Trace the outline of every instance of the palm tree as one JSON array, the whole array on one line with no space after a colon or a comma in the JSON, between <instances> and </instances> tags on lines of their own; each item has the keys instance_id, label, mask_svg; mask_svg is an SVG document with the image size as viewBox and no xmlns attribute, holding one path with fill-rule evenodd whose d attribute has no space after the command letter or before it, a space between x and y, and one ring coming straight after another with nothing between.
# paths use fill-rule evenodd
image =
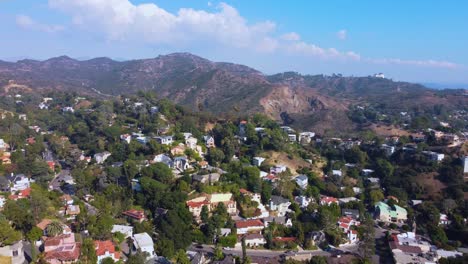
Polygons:
<instances>
[{"instance_id":1,"label":"palm tree","mask_svg":"<svg viewBox=\"0 0 468 264\"><path fill-rule=\"evenodd\" d=\"M47 225L46 230L47 236L52 237L54 237L58 235L63 233L63 227L61 223L57 221L54 221Z\"/></svg>"}]
</instances>

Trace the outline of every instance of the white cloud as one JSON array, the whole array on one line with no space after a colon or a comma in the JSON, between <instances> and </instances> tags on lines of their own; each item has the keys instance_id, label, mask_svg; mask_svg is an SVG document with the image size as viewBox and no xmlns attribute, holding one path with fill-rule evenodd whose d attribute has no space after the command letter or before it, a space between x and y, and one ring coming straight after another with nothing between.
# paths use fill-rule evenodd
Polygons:
<instances>
[{"instance_id":1,"label":"white cloud","mask_svg":"<svg viewBox=\"0 0 468 264\"><path fill-rule=\"evenodd\" d=\"M38 22L34 20L30 17L26 15L17 15L16 18L16 25L24 29L41 31L43 32L50 33L54 33L59 31L63 31L64 27L59 25L53 25L43 24Z\"/></svg>"},{"instance_id":2,"label":"white cloud","mask_svg":"<svg viewBox=\"0 0 468 264\"><path fill-rule=\"evenodd\" d=\"M458 67L462 66L452 62L436 60L407 60L396 58L388 58L383 59L368 59L368 61L375 64L398 65L403 65L416 66L427 67L440 68L453 69L460 68Z\"/></svg>"},{"instance_id":3,"label":"white cloud","mask_svg":"<svg viewBox=\"0 0 468 264\"><path fill-rule=\"evenodd\" d=\"M290 33L283 34L281 37L281 39L289 41L299 41L300 39L300 35L294 32L290 32Z\"/></svg>"},{"instance_id":4,"label":"white cloud","mask_svg":"<svg viewBox=\"0 0 468 264\"><path fill-rule=\"evenodd\" d=\"M81 29L104 35L107 40L127 42L134 42L158 45L168 45L175 49L189 49L195 46L202 46L208 50L212 48L229 50L236 49L264 53L289 54L331 60L341 60L377 64L386 64L456 68L456 64L449 62L430 60L421 61L413 60L365 58L353 51L342 51L332 48L324 48L312 43L302 41L298 33L292 32L282 34L277 32L277 25L271 21L264 21L257 23L250 23L233 7L225 3L219 3L213 11L197 10L190 8L181 8L176 12L172 13L152 3L134 4L128 0L49 0L50 7L70 15L73 23ZM19 22L25 27L33 27L47 29L44 25L38 26L32 19L21 18ZM337 37L343 40L347 38L347 31L343 29L337 32Z\"/></svg>"},{"instance_id":5,"label":"white cloud","mask_svg":"<svg viewBox=\"0 0 468 264\"><path fill-rule=\"evenodd\" d=\"M341 30L339 30L336 34L337 38L341 40L346 40L347 36L347 30L343 29Z\"/></svg>"}]
</instances>

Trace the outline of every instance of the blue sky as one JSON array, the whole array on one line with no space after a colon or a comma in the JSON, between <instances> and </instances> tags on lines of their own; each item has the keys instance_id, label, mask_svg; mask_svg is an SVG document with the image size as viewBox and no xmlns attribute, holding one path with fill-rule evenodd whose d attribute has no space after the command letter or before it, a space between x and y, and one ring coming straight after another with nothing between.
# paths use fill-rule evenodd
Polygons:
<instances>
[{"instance_id":1,"label":"blue sky","mask_svg":"<svg viewBox=\"0 0 468 264\"><path fill-rule=\"evenodd\" d=\"M40 59L63 55L81 59L105 56L120 59L148 58L173 52L186 51L217 61L227 61L241 63L258 69L268 74L290 70L311 74L323 74L339 73L359 76L382 72L388 77L397 80L446 83L468 83L468 2L462 1L282 1L255 0L211 1L102 0L0 0L0 30L3 36L0 42L0 58L6 60L25 57Z\"/></svg>"}]
</instances>

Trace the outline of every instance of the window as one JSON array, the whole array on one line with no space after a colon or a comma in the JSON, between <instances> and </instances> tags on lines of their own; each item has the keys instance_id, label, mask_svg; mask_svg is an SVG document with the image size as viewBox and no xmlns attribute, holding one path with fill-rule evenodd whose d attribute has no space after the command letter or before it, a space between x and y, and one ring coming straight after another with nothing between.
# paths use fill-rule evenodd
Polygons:
<instances>
[{"instance_id":1,"label":"window","mask_svg":"<svg viewBox=\"0 0 468 264\"><path fill-rule=\"evenodd\" d=\"M19 255L18 250L13 250L12 252L12 256L15 257Z\"/></svg>"}]
</instances>

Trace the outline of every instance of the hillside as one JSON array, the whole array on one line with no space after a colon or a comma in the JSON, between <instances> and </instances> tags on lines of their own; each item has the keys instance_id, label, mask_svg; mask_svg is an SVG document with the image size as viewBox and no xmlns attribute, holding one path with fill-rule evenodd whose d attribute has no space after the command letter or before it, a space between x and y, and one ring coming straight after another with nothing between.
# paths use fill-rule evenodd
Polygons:
<instances>
[{"instance_id":1,"label":"hillside","mask_svg":"<svg viewBox=\"0 0 468 264\"><path fill-rule=\"evenodd\" d=\"M43 61L23 60L14 63L0 62L0 85L3 93L59 90L72 91L83 94L115 95L136 93L140 90L154 90L162 97L168 98L179 104L195 109L221 113L243 114L255 112L264 112L270 116L289 124L293 123L304 128L312 128L322 131L340 126L344 129L351 130L357 127L347 116L348 111L352 105L379 105L379 108L397 112L404 111L414 108L431 109L436 105L442 105L450 109L464 109L468 104L468 97L463 96L463 91L437 91L426 88L420 85L370 77L352 77L313 75L302 75L290 72L267 76L256 70L246 66L229 63L212 62L203 58L187 53L175 53L150 59L136 60L120 62L105 58L97 58L84 61L80 61L64 56Z\"/></svg>"}]
</instances>

